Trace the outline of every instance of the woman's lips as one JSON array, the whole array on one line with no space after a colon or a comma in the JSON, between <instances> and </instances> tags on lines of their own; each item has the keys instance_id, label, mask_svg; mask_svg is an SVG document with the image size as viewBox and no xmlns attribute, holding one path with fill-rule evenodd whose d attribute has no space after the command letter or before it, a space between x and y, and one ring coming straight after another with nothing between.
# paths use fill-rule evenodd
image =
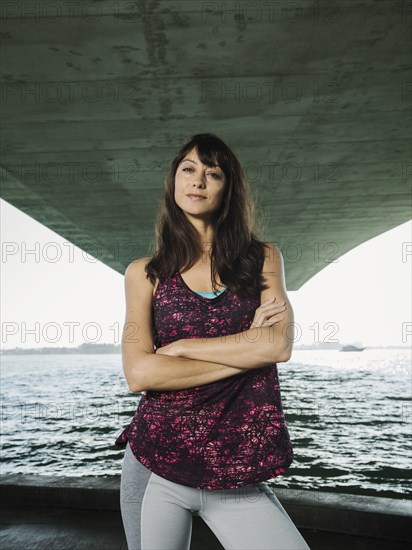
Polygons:
<instances>
[{"instance_id":1,"label":"woman's lips","mask_svg":"<svg viewBox=\"0 0 412 550\"><path fill-rule=\"evenodd\" d=\"M191 194L187 195L191 200L202 200L206 198L206 197L201 196L189 195Z\"/></svg>"}]
</instances>

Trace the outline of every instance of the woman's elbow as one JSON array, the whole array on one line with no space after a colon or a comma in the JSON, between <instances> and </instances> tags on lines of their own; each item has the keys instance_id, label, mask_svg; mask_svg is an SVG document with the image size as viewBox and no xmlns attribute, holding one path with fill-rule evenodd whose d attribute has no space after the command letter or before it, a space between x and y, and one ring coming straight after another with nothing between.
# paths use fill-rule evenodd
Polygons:
<instances>
[{"instance_id":1,"label":"woman's elbow","mask_svg":"<svg viewBox=\"0 0 412 550\"><path fill-rule=\"evenodd\" d=\"M133 393L139 393L143 391L144 389L142 386L142 381L137 377L136 376L135 372L134 374L135 375L127 377L126 375L126 380L130 391Z\"/></svg>"},{"instance_id":2,"label":"woman's elbow","mask_svg":"<svg viewBox=\"0 0 412 550\"><path fill-rule=\"evenodd\" d=\"M279 353L278 363L279 362L287 362L291 359L292 353L292 346L290 345L286 347Z\"/></svg>"},{"instance_id":3,"label":"woman's elbow","mask_svg":"<svg viewBox=\"0 0 412 550\"><path fill-rule=\"evenodd\" d=\"M142 393L144 390L139 386L141 385L137 385L134 383L128 383L128 386L130 390L133 394Z\"/></svg>"},{"instance_id":4,"label":"woman's elbow","mask_svg":"<svg viewBox=\"0 0 412 550\"><path fill-rule=\"evenodd\" d=\"M147 389L145 388L144 365L144 361L140 360L139 359L138 364L135 362L129 366L126 362L124 365L124 371L126 380L129 388L132 393L139 393Z\"/></svg>"},{"instance_id":5,"label":"woman's elbow","mask_svg":"<svg viewBox=\"0 0 412 550\"><path fill-rule=\"evenodd\" d=\"M290 359L292 354L290 353L285 354L287 353L283 354L285 355L281 355L281 359L280 357L279 362L288 362Z\"/></svg>"}]
</instances>

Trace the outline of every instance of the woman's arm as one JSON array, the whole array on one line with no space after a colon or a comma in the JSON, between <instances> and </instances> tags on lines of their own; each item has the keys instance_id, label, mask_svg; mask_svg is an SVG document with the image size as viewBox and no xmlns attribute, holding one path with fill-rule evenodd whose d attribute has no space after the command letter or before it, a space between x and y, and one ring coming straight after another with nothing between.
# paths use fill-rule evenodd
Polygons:
<instances>
[{"instance_id":1,"label":"woman's arm","mask_svg":"<svg viewBox=\"0 0 412 550\"><path fill-rule=\"evenodd\" d=\"M121 342L123 370L129 387L132 392L140 392L146 390L173 390L184 389L203 385L245 372L245 370L214 362L177 357L166 356L159 353L160 349L154 354L154 345L152 329L152 306L153 288L151 282L147 279L144 267L147 262L148 257L133 261L127 268L125 274L126 318Z\"/></svg>"},{"instance_id":2,"label":"woman's arm","mask_svg":"<svg viewBox=\"0 0 412 550\"><path fill-rule=\"evenodd\" d=\"M261 293L261 305L256 312L255 318L252 324L256 327L236 334L222 337L187 339L181 339L161 349L160 353L170 352L174 355L191 359L209 361L217 361L229 366L245 369L259 368L274 362L287 362L291 356L294 337L294 312L286 293L283 260L280 250L274 244L268 244L262 273L268 288ZM273 297L277 298L274 303L267 300Z\"/></svg>"},{"instance_id":3,"label":"woman's arm","mask_svg":"<svg viewBox=\"0 0 412 550\"><path fill-rule=\"evenodd\" d=\"M134 392L151 390L158 391L185 389L204 385L239 374L245 373L247 369L236 368L217 363L158 354L148 354L144 357L140 358L138 381Z\"/></svg>"},{"instance_id":4,"label":"woman's arm","mask_svg":"<svg viewBox=\"0 0 412 550\"><path fill-rule=\"evenodd\" d=\"M182 358L198 360L202 357L204 361L220 361L225 365L238 368L242 370L260 368L274 362L284 362L288 360L282 335L272 330L272 327L261 327L249 329L243 332L222 337L182 339L171 344L174 348L174 354Z\"/></svg>"}]
</instances>

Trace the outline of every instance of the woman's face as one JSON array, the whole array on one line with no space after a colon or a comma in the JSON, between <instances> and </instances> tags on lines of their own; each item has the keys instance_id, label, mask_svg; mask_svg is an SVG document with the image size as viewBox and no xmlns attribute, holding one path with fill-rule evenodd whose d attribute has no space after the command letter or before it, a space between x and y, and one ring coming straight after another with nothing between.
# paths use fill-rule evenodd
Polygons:
<instances>
[{"instance_id":1,"label":"woman's face","mask_svg":"<svg viewBox=\"0 0 412 550\"><path fill-rule=\"evenodd\" d=\"M226 184L226 178L221 168L217 166L212 168L203 164L199 158L195 148L187 154L178 166L175 176L175 200L178 206L188 215L207 218L213 213L218 210L221 204ZM201 195L201 198L191 198L189 194Z\"/></svg>"}]
</instances>

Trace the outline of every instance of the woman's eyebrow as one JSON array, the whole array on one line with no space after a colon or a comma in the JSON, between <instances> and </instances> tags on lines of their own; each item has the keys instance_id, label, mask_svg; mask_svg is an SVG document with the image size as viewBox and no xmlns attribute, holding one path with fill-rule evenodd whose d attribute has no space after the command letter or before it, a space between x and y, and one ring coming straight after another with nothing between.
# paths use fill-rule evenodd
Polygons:
<instances>
[{"instance_id":1,"label":"woman's eyebrow","mask_svg":"<svg viewBox=\"0 0 412 550\"><path fill-rule=\"evenodd\" d=\"M190 159L186 158L188 159L184 159L180 162L184 163L183 162L187 161L191 162L195 164L198 164L198 162L191 159ZM217 164L209 167L210 168L217 168L221 169L221 167Z\"/></svg>"}]
</instances>

